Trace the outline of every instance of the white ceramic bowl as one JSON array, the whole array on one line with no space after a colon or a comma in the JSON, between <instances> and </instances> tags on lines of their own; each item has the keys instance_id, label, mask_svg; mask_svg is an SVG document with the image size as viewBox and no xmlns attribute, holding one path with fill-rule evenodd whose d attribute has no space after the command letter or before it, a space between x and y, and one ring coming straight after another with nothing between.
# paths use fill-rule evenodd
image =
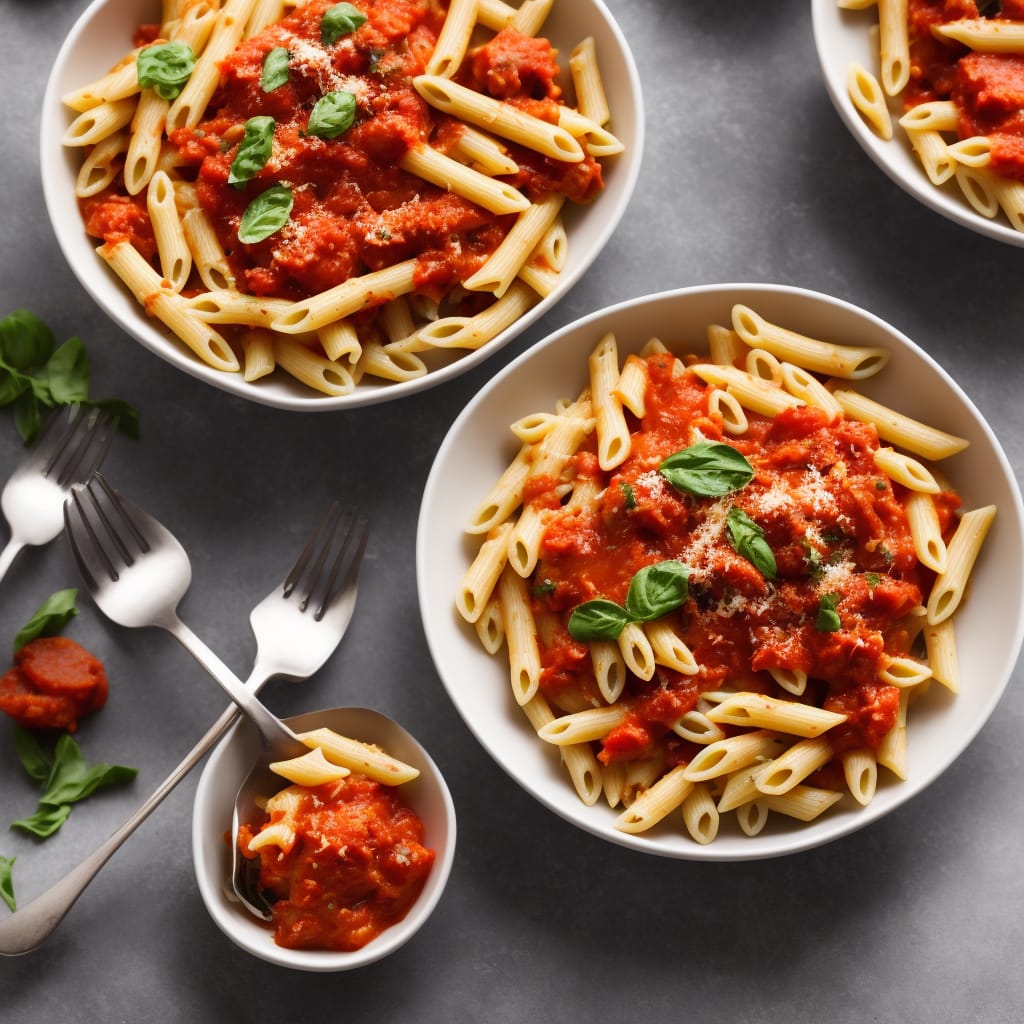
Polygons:
<instances>
[{"instance_id":1,"label":"white ceramic bowl","mask_svg":"<svg viewBox=\"0 0 1024 1024\"><path fill-rule=\"evenodd\" d=\"M559 301L594 261L619 223L635 187L643 150L644 117L639 75L624 37L602 0L559 0L543 29L565 59L574 44L586 35L593 35L613 113L611 128L626 146L621 155L603 160L606 188L592 205L567 207L564 217L569 241L567 262L557 288L486 346L463 354L452 350L448 362L439 362L426 376L405 382L389 383L368 378L349 395L337 397L318 394L279 372L254 383L246 383L239 374L223 373L205 365L143 310L95 252L95 241L85 234L73 191L81 153L60 144L71 118L60 98L68 92L101 76L130 49L133 30L139 23L159 21L158 0L95 0L81 16L58 52L46 89L41 116L41 171L45 201L59 245L80 283L111 319L138 342L179 369L218 388L262 404L301 411L335 410L387 401L424 390L469 370L506 345Z\"/></svg>"},{"instance_id":2,"label":"white ceramic bowl","mask_svg":"<svg viewBox=\"0 0 1024 1024\"><path fill-rule=\"evenodd\" d=\"M194 866L200 894L214 922L234 943L257 957L280 966L313 972L335 972L358 968L377 961L401 947L424 925L440 899L452 867L456 841L456 818L451 796L439 769L419 743L403 728L381 713L360 707L330 712L329 722L325 723L324 712L312 712L286 719L295 731L307 730L326 724L341 734L376 744L398 758L420 769L420 777L400 787L403 798L424 824L425 844L436 852L436 859L420 896L404 918L359 950L348 952L292 950L275 945L270 928L247 912L231 894L231 853L224 835L231 828L232 810L238 787L251 769L260 747L254 731L243 721L237 723L210 756L199 781L194 802L192 838Z\"/></svg>"},{"instance_id":3,"label":"white ceramic bowl","mask_svg":"<svg viewBox=\"0 0 1024 1024\"><path fill-rule=\"evenodd\" d=\"M640 298L588 315L536 345L497 374L460 414L441 446L425 487L417 538L418 592L426 637L441 680L467 725L502 768L549 809L595 836L645 852L684 859L729 861L772 857L816 846L861 828L902 804L929 784L966 748L993 710L1011 674L1021 644L1024 615L1024 515L1019 488L996 438L964 393L924 351L879 318L837 299L790 287L730 284L687 289ZM882 778L874 802L862 809L848 798L811 824L789 823L776 814L758 837L747 837L725 819L718 839L705 847L691 840L679 822L663 822L648 834L628 835L612 827L617 813L601 803L585 807L560 766L556 749L538 740L512 697L505 651L489 657L454 608L454 594L479 542L462 531L473 509L519 448L507 427L527 413L552 409L557 398L576 396L586 381L586 356L605 332L615 332L622 358L652 337L706 351L704 333L707 323L728 323L732 305L744 302L774 322L836 342L884 346L893 356L879 377L857 383L860 391L970 440L968 451L943 462L968 507L995 502L999 511L976 567L970 600L958 611L957 632L963 677L970 681L955 698L933 691L915 707L909 732L909 779L902 783Z\"/></svg>"},{"instance_id":4,"label":"white ceramic bowl","mask_svg":"<svg viewBox=\"0 0 1024 1024\"><path fill-rule=\"evenodd\" d=\"M1016 231L1001 215L991 220L976 212L964 198L956 182L951 180L941 187L932 184L911 147L905 133L895 122L903 112L897 99L889 102L894 118L894 137L888 141L881 139L870 129L852 103L847 92L847 70L852 61L878 74L877 36L868 29L877 23L877 12L874 7L861 11L841 10L835 0L812 0L813 35L827 90L836 109L853 136L869 156L895 183L928 207L960 225L983 235L1017 246L1024 246L1024 232Z\"/></svg>"}]
</instances>

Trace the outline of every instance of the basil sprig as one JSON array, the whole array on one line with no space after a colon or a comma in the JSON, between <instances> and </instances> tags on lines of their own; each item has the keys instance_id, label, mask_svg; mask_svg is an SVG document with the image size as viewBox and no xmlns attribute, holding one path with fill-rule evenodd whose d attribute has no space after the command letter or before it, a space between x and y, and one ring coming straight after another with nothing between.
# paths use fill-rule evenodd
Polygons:
<instances>
[{"instance_id":1,"label":"basil sprig","mask_svg":"<svg viewBox=\"0 0 1024 1024\"><path fill-rule=\"evenodd\" d=\"M25 769L32 778L46 783L35 812L31 816L14 821L11 826L45 839L57 831L70 814L72 804L84 800L102 787L129 782L137 776L137 769L124 766L105 764L88 765L79 747L69 733L62 734L50 754L31 732L15 726L15 749Z\"/></svg>"},{"instance_id":2,"label":"basil sprig","mask_svg":"<svg viewBox=\"0 0 1024 1024\"><path fill-rule=\"evenodd\" d=\"M815 626L819 632L835 632L841 629L841 621L836 609L840 595L836 593L823 594L819 599L819 603Z\"/></svg>"},{"instance_id":3,"label":"basil sprig","mask_svg":"<svg viewBox=\"0 0 1024 1024\"><path fill-rule=\"evenodd\" d=\"M89 398L90 377L88 356L81 340L73 336L57 347L53 332L38 316L27 310L16 310L0 320L0 406L13 405L16 426L26 444L33 442L41 429L43 410L62 405L75 404L103 409L116 419L120 431L134 438L138 438L138 412L120 399L93 400Z\"/></svg>"},{"instance_id":4,"label":"basil sprig","mask_svg":"<svg viewBox=\"0 0 1024 1024\"><path fill-rule=\"evenodd\" d=\"M366 16L351 4L346 2L334 5L325 12L322 18L320 27L321 43L325 46L333 45L338 39L355 31L368 20Z\"/></svg>"},{"instance_id":5,"label":"basil sprig","mask_svg":"<svg viewBox=\"0 0 1024 1024\"><path fill-rule=\"evenodd\" d=\"M737 450L728 444L703 440L666 458L658 467L658 471L675 489L700 497L718 497L741 489L753 479L753 469L745 457Z\"/></svg>"},{"instance_id":6,"label":"basil sprig","mask_svg":"<svg viewBox=\"0 0 1024 1024\"><path fill-rule=\"evenodd\" d=\"M291 55L288 50L282 47L274 47L265 54L261 66L261 74L260 85L263 92L270 92L282 86L288 82L290 73L289 64Z\"/></svg>"},{"instance_id":7,"label":"basil sprig","mask_svg":"<svg viewBox=\"0 0 1024 1024\"><path fill-rule=\"evenodd\" d=\"M346 132L354 123L356 111L356 98L352 93L342 90L328 92L318 100L310 114L307 126L307 133L323 139L334 139Z\"/></svg>"},{"instance_id":8,"label":"basil sprig","mask_svg":"<svg viewBox=\"0 0 1024 1024\"><path fill-rule=\"evenodd\" d=\"M729 542L736 552L749 561L769 580L774 580L777 573L777 564L773 553L767 542L763 528L756 523L739 507L733 505L726 517L726 525Z\"/></svg>"},{"instance_id":9,"label":"basil sprig","mask_svg":"<svg viewBox=\"0 0 1024 1024\"><path fill-rule=\"evenodd\" d=\"M274 185L255 198L248 206L242 216L238 234L239 240L247 245L262 241L282 228L288 221L293 204L293 195L290 189L282 185Z\"/></svg>"},{"instance_id":10,"label":"basil sprig","mask_svg":"<svg viewBox=\"0 0 1024 1024\"><path fill-rule=\"evenodd\" d=\"M195 56L189 44L178 41L170 41L146 47L138 55L136 63L139 88L151 88L164 100L173 100L179 95L191 76L195 63Z\"/></svg>"},{"instance_id":11,"label":"basil sprig","mask_svg":"<svg viewBox=\"0 0 1024 1024\"><path fill-rule=\"evenodd\" d=\"M568 631L573 638L582 642L616 639L629 623L652 621L680 607L687 599L690 568L677 560L668 560L641 568L631 579L624 607L604 597L585 602L575 608L568 621Z\"/></svg>"},{"instance_id":12,"label":"basil sprig","mask_svg":"<svg viewBox=\"0 0 1024 1024\"><path fill-rule=\"evenodd\" d=\"M228 183L240 189L264 167L271 156L274 136L275 122L271 116L260 115L249 118L245 123L243 137L229 171Z\"/></svg>"},{"instance_id":13,"label":"basil sprig","mask_svg":"<svg viewBox=\"0 0 1024 1024\"><path fill-rule=\"evenodd\" d=\"M13 650L17 651L32 640L42 636L53 636L59 634L71 618L78 614L76 605L77 589L69 588L55 592L47 598L18 633L14 639Z\"/></svg>"}]
</instances>

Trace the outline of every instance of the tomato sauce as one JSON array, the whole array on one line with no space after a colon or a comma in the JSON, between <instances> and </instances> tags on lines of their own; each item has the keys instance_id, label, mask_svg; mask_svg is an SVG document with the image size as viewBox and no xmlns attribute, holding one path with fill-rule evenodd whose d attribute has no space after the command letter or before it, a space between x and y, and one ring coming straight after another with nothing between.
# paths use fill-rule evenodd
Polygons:
<instances>
[{"instance_id":1,"label":"tomato sauce","mask_svg":"<svg viewBox=\"0 0 1024 1024\"><path fill-rule=\"evenodd\" d=\"M286 948L350 951L361 948L390 926L401 920L418 898L436 857L424 844L423 826L416 813L404 804L395 789L355 773L341 780L303 790L297 811L289 820L297 835L289 851L268 843L253 854L247 848L255 832L248 824L239 828L238 845L244 856L260 858L260 885L271 899L275 942ZM274 811L266 824L280 821L284 812Z\"/></svg>"},{"instance_id":2,"label":"tomato sauce","mask_svg":"<svg viewBox=\"0 0 1024 1024\"><path fill-rule=\"evenodd\" d=\"M629 458L609 474L598 469L593 433L570 467L578 481L592 481L601 496L596 506L568 505L549 512L532 591L533 609L542 627L542 692L558 707L571 711L598 701L587 645L570 637L567 620L575 606L600 597L624 604L631 579L642 567L673 559L689 566L688 599L669 619L700 665L697 675L685 675L660 666L647 682L629 674L623 699L627 721L605 738L599 757L605 762L660 754L685 761L692 754L668 727L695 704L701 692L726 686L790 698L768 670L802 671L810 678L802 700L848 713L848 722L832 737L838 748L862 744L874 749L896 721L898 690L877 680L887 657L909 654L915 634L911 622L935 576L917 561L900 488L878 471L872 458L880 443L873 425L844 420L831 422L824 412L806 406L788 410L771 419L748 413L751 427L741 436L725 435L720 418L708 413L707 386L694 374L673 375L670 357L652 356L647 361L649 379L644 420L630 419L632 446ZM749 484L723 497L695 497L677 490L656 471L662 460L702 439L730 444L743 454L755 473ZM777 563L773 580L730 545L724 519L737 506L761 529ZM960 499L950 492L937 497L940 523L948 536ZM824 597L834 601L841 625L834 632L818 629L818 612ZM530 493L526 501L551 509L552 488Z\"/></svg>"},{"instance_id":3,"label":"tomato sauce","mask_svg":"<svg viewBox=\"0 0 1024 1024\"><path fill-rule=\"evenodd\" d=\"M1004 53L975 53L962 44L937 38L931 30L934 26L960 19L976 19L980 17L975 0L910 0L908 14L910 36L911 76L904 97L908 108L927 101L953 99L961 112L958 134L961 139L987 135L991 144L990 170L1002 176L1024 181L1024 55ZM1004 0L998 20L1024 20L1024 1Z\"/></svg>"},{"instance_id":4,"label":"tomato sauce","mask_svg":"<svg viewBox=\"0 0 1024 1024\"><path fill-rule=\"evenodd\" d=\"M76 730L79 719L102 708L108 698L108 680L102 663L74 640L64 637L40 637L26 644L15 653L15 665L0 679L0 709L24 728Z\"/></svg>"},{"instance_id":5,"label":"tomato sauce","mask_svg":"<svg viewBox=\"0 0 1024 1024\"><path fill-rule=\"evenodd\" d=\"M170 133L181 161L175 172L194 181L199 202L212 221L241 292L299 300L371 271L414 258L418 290L445 304L443 315L470 315L494 299L489 295L466 295L456 286L480 268L515 223L515 215L496 215L397 167L409 148L423 142L449 151L463 126L430 108L413 88L412 78L424 73L445 19L445 5L425 0L364 0L357 5L368 20L355 31L329 46L321 45L320 20L334 0L311 0L242 44L220 64L221 82L200 125ZM550 43L506 29L467 56L463 83L550 120L557 120L558 66ZM558 190L574 202L590 202L603 186L600 167L589 154L580 164L564 165L517 146L507 146L520 171L504 178L534 200ZM84 208L88 233L109 241L127 238L152 256L151 233L144 204L132 204L118 183ZM287 224L263 240L246 244L237 239L242 215L253 199L274 184L287 184L295 200ZM275 120L272 154L266 164L239 188L227 181L247 119L267 115ZM310 111L325 93L340 90L354 94L358 109L353 126L335 139L320 138L307 132ZM266 92L260 85L264 55L279 46L290 53L288 82Z\"/></svg>"}]
</instances>

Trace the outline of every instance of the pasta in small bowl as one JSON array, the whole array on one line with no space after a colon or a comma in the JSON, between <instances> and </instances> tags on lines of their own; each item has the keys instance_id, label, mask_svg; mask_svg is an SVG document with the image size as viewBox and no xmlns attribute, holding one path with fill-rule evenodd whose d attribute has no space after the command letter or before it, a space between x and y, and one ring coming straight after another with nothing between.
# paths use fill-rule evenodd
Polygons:
<instances>
[{"instance_id":1,"label":"pasta in small bowl","mask_svg":"<svg viewBox=\"0 0 1024 1024\"><path fill-rule=\"evenodd\" d=\"M286 722L310 749L309 754L274 766L282 787L268 797L264 822L241 823L238 849L252 866L273 918L263 922L243 906L232 890L232 854L229 836L236 793L259 752L258 737L245 721L239 722L211 754L197 787L193 813L193 860L200 894L217 927L241 948L263 960L295 970L333 972L356 969L386 957L408 942L427 921L444 893L454 857L457 830L453 802L441 772L421 745L395 721L369 708L346 708L295 715Z\"/></svg>"},{"instance_id":2,"label":"pasta in small bowl","mask_svg":"<svg viewBox=\"0 0 1024 1024\"><path fill-rule=\"evenodd\" d=\"M924 205L974 232L1017 246L1024 245L1024 168L1019 159L1019 131L1008 124L1019 104L1019 56L1024 50L1024 5L1017 0L993 14L968 18L968 6L943 11L942 5L869 0L811 0L815 45L828 93L844 124L871 159L897 184ZM1018 65L1016 82L1003 61Z\"/></svg>"},{"instance_id":3,"label":"pasta in small bowl","mask_svg":"<svg viewBox=\"0 0 1024 1024\"><path fill-rule=\"evenodd\" d=\"M60 247L83 286L125 333L181 370L233 394L283 409L327 410L388 401L444 381L480 363L544 314L591 265L616 227L636 185L645 126L638 75L626 42L601 0L423 4L400 0L340 4L327 0L94 1L72 30L57 56L44 98L41 124L43 192Z\"/></svg>"},{"instance_id":4,"label":"pasta in small bowl","mask_svg":"<svg viewBox=\"0 0 1024 1024\"><path fill-rule=\"evenodd\" d=\"M551 336L500 372L461 413L439 450L421 501L416 568L422 619L438 674L465 722L501 767L546 806L585 831L643 852L694 860L738 860L780 856L836 839L882 817L928 785L960 754L991 714L1012 672L1022 640L1024 524L1020 491L998 442L967 396L923 350L877 317L834 298L790 287L722 284L649 296L593 313Z\"/></svg>"}]
</instances>

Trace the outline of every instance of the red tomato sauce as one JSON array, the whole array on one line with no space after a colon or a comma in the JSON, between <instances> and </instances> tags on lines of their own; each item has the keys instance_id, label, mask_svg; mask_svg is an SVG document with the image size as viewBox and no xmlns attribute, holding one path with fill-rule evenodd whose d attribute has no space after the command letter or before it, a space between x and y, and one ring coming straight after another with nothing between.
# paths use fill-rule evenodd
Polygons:
<instances>
[{"instance_id":1,"label":"red tomato sauce","mask_svg":"<svg viewBox=\"0 0 1024 1024\"><path fill-rule=\"evenodd\" d=\"M898 690L877 680L886 657L909 654L914 634L909 614L920 605L935 576L917 561L900 486L887 479L872 462L879 443L874 426L847 420L830 422L825 413L807 406L788 410L771 419L748 413L751 428L740 438L724 434L720 418L708 413L707 388L694 373L673 376L670 359L654 355L647 360L649 379L644 420L631 417L632 447L628 459L610 473L598 469L593 433L571 466L577 479L594 481L601 496L596 508L569 505L549 514L534 578L533 609L541 628L542 691L557 707L574 711L598 701L588 647L569 636L568 617L578 604L601 597L623 604L633 575L642 567L674 558L690 568L688 600L669 619L700 665L697 675L685 675L660 666L648 682L629 674L624 695L627 721L605 738L599 757L606 762L665 753L669 763L688 760L694 752L668 728L696 704L700 693L727 685L790 699L767 670L798 670L810 677L802 700L849 714L847 722L830 737L837 748L865 745L874 749L896 721ZM702 439L730 444L744 455L755 472L751 483L721 498L699 498L677 491L656 470L662 460ZM778 566L772 581L730 545L723 520L732 506L740 507L763 531ZM820 601L825 595L834 595L841 628L831 633L816 628ZM960 499L948 492L936 500L943 532L949 534ZM551 491L527 499L550 508Z\"/></svg>"},{"instance_id":2,"label":"red tomato sauce","mask_svg":"<svg viewBox=\"0 0 1024 1024\"><path fill-rule=\"evenodd\" d=\"M312 0L242 44L221 63L221 83L199 126L170 135L183 163L176 172L194 178L199 202L210 217L243 293L300 300L350 279L410 259L417 260L416 287L439 302L452 295L443 313L470 315L493 300L489 294L464 295L456 286L480 268L515 222L515 215L498 216L397 167L398 160L414 145L426 142L445 152L464 128L450 118L431 109L413 88L412 79L424 72L444 22L445 5L425 0L365 0L357 5L368 21L330 47L320 45L320 20L334 0ZM467 56L466 84L550 120L557 120L558 69L551 43L506 29ZM558 190L575 202L589 202L603 186L600 167L589 154L580 164L564 165L511 144L507 148L521 170L504 178L534 200ZM144 204L127 205L119 182L85 207L87 231L110 242L124 238L152 247ZM292 189L294 203L288 224L261 242L245 244L237 239L241 218L249 203L271 185L285 183ZM261 114L275 120L273 152L265 166L240 189L227 183L247 119ZM310 111L323 94L337 90L350 91L358 100L354 125L336 139L322 139L306 132ZM263 57L278 46L291 53L288 82L266 93L260 84Z\"/></svg>"},{"instance_id":3,"label":"red tomato sauce","mask_svg":"<svg viewBox=\"0 0 1024 1024\"><path fill-rule=\"evenodd\" d=\"M248 857L260 856L260 885L273 900L274 943L286 948L356 951L405 916L418 897L435 860L435 852L424 846L424 829L416 813L404 804L395 789L354 773L343 780L305 789L295 820L296 839L290 851L268 844L253 854L247 850L255 831L247 824L238 830L239 849ZM266 825L281 820L283 812L273 812Z\"/></svg>"},{"instance_id":4,"label":"red tomato sauce","mask_svg":"<svg viewBox=\"0 0 1024 1024\"><path fill-rule=\"evenodd\" d=\"M0 680L0 709L24 728L76 730L79 719L104 707L108 696L108 680L102 663L74 640L64 637L42 637L29 642L16 652L14 665Z\"/></svg>"},{"instance_id":5,"label":"red tomato sauce","mask_svg":"<svg viewBox=\"0 0 1024 1024\"><path fill-rule=\"evenodd\" d=\"M1002 176L1024 181L1024 56L1004 53L975 53L962 44L936 38L932 32L933 26L960 19L980 18L975 0L909 0L908 21L910 36L911 76L903 97L908 108L927 101L951 99L956 102L961 112L958 134L961 139L987 135L991 143L990 170ZM998 21L1024 20L1024 1L1004 0Z\"/></svg>"}]
</instances>

